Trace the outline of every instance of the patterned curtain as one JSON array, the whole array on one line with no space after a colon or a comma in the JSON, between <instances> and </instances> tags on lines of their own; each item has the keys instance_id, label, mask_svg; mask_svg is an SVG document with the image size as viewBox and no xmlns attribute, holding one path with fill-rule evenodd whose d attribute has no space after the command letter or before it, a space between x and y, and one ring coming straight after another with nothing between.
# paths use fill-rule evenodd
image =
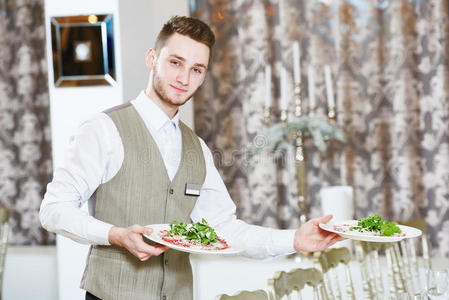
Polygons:
<instances>
[{"instance_id":1,"label":"patterned curtain","mask_svg":"<svg viewBox=\"0 0 449 300\"><path fill-rule=\"evenodd\" d=\"M54 236L41 228L38 216L39 207L45 191L46 184L50 181L52 172L51 149L49 121L49 100L47 82L47 67L45 47L44 0L0 0L0 206L11 208L10 233L9 238L10 244L20 245L35 244L48 244L54 242Z\"/></svg>"},{"instance_id":2,"label":"patterned curtain","mask_svg":"<svg viewBox=\"0 0 449 300\"><path fill-rule=\"evenodd\" d=\"M424 217L428 224L433 251L449 257L449 7L448 0L372 0L368 1L242 0L191 0L191 14L211 24L217 40L207 81L195 97L196 130L213 151L217 165L233 199L237 204L239 217L251 223L284 228L298 227L298 209L293 154L289 153L280 161L267 154L250 156L250 148L257 142L263 130L264 70L266 64L271 64L273 71L274 97L279 98L279 71L283 65L292 77L292 45L295 40L300 42L303 86L307 90L307 66L313 66L316 76L315 96L319 115L327 114L325 81L323 71L325 64L330 65L334 80L338 123L347 132L349 140L344 146L330 141L327 152L319 152L309 140L306 147L309 216L320 216L319 190L324 186L346 184L354 186L357 219L376 212L391 220L400 221ZM274 100L274 117L279 119L278 100Z\"/></svg>"}]
</instances>

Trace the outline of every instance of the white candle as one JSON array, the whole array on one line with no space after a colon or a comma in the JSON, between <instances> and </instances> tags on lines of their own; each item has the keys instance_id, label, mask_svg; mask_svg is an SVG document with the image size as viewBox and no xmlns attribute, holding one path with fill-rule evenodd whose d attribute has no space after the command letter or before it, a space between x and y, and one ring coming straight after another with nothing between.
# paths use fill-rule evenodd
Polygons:
<instances>
[{"instance_id":1,"label":"white candle","mask_svg":"<svg viewBox=\"0 0 449 300\"><path fill-rule=\"evenodd\" d=\"M278 5L279 10L278 14L279 20L279 24L282 31L283 31L284 25L284 20L283 16L284 12L284 5L283 0L279 0L279 7Z\"/></svg>"},{"instance_id":2,"label":"white candle","mask_svg":"<svg viewBox=\"0 0 449 300\"><path fill-rule=\"evenodd\" d=\"M314 109L316 105L315 98L315 86L314 71L312 67L312 66L309 65L308 68L308 87L309 103L309 107L312 111Z\"/></svg>"},{"instance_id":3,"label":"white candle","mask_svg":"<svg viewBox=\"0 0 449 300\"><path fill-rule=\"evenodd\" d=\"M287 75L286 71L284 67L282 67L280 77L280 109L283 110L287 110L288 105L287 96L287 84L286 79L287 81Z\"/></svg>"},{"instance_id":4,"label":"white candle","mask_svg":"<svg viewBox=\"0 0 449 300\"><path fill-rule=\"evenodd\" d=\"M325 71L325 75L326 87L327 97L328 107L335 107L334 95L333 88L331 72L329 65L326 65L324 69Z\"/></svg>"},{"instance_id":5,"label":"white candle","mask_svg":"<svg viewBox=\"0 0 449 300\"><path fill-rule=\"evenodd\" d=\"M265 67L265 107L270 107L271 105L271 67L272 66L268 65L266 66Z\"/></svg>"},{"instance_id":6,"label":"white candle","mask_svg":"<svg viewBox=\"0 0 449 300\"><path fill-rule=\"evenodd\" d=\"M301 83L300 82L300 73L301 75L300 68L300 53L299 42L295 41L293 45L293 58L294 74L294 78L295 84Z\"/></svg>"}]
</instances>

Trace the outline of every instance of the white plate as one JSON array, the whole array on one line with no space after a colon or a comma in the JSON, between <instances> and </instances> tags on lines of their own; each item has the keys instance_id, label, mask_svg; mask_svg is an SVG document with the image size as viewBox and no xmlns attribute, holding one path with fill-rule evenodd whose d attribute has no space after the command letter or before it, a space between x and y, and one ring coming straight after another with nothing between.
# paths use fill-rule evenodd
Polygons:
<instances>
[{"instance_id":1,"label":"white plate","mask_svg":"<svg viewBox=\"0 0 449 300\"><path fill-rule=\"evenodd\" d=\"M336 233L343 237L348 239L364 241L373 242L394 242L399 241L406 238L416 238L422 235L422 231L413 227L402 225L397 225L405 235L403 236L374 236L369 233L357 232L359 231L342 232L334 229L334 226L341 226L347 224L353 226L357 226L358 220L347 220L349 221L335 222L330 222L326 224L319 224L320 228L324 230Z\"/></svg>"},{"instance_id":2,"label":"white plate","mask_svg":"<svg viewBox=\"0 0 449 300\"><path fill-rule=\"evenodd\" d=\"M229 248L222 250L205 250L192 248L188 248L177 245L172 244L163 240L160 235L160 232L164 230L169 230L170 228L169 224L154 224L145 226L153 229L153 233L150 235L143 235L151 240L155 242L169 247L170 248L189 253L204 254L227 255L240 253L244 250L243 246L241 242L235 239L231 239L227 238L216 231L217 235L225 240L229 244Z\"/></svg>"}]
</instances>

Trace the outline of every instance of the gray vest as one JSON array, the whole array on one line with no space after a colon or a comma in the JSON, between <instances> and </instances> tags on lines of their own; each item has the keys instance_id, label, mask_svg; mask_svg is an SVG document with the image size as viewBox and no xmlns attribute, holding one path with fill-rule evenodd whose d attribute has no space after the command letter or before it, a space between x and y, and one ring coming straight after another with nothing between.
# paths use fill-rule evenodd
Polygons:
<instances>
[{"instance_id":1,"label":"gray vest","mask_svg":"<svg viewBox=\"0 0 449 300\"><path fill-rule=\"evenodd\" d=\"M156 144L146 126L134 107L128 103L105 112L110 116L118 130L124 147L124 161L118 173L109 181L99 186L96 192L95 218L122 227L126 227L136 224L142 225L168 223L174 220L190 223L190 214L196 202L197 196L185 195L186 183L202 185L206 174L205 162L201 146L196 134L183 123L179 122L182 135L182 157L175 177L170 182L162 157ZM89 254L84 281L83 288L103 300L116 299L131 300L152 299L162 300L181 299L193 299L193 286L192 273L188 254L170 249L158 257L153 257L143 262L136 258L125 249L117 246L92 246Z\"/></svg>"}]
</instances>

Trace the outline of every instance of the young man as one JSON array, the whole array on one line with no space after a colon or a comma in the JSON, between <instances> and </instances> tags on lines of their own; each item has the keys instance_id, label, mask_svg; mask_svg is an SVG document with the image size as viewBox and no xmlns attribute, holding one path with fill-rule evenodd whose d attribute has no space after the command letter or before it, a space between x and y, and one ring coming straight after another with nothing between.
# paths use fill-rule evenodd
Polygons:
<instances>
[{"instance_id":1,"label":"young man","mask_svg":"<svg viewBox=\"0 0 449 300\"><path fill-rule=\"evenodd\" d=\"M339 240L337 235L322 231L317 224L329 222L331 216L311 220L296 230L276 230L247 224L235 218L235 207L214 164L211 152L202 140L190 129L179 120L178 107L187 102L204 81L215 37L209 27L201 21L187 17L173 17L163 27L157 39L155 49L149 49L146 54L146 65L152 72L152 77L145 91L132 101L105 111L84 122L71 140L66 161L62 167L55 170L53 181L49 184L40 211L42 226L48 230L64 235L76 241L92 245L82 283L87 299L192 299L192 275L188 254L155 244L151 245L143 240L142 234L151 234L152 230L142 225L168 223L174 220L185 222L198 221L204 218L214 227L225 234L238 237L246 243L245 255L256 257L267 257L291 253L295 251L320 251ZM186 194L186 184L195 184L201 186L199 196ZM78 209L88 199L91 217Z\"/></svg>"}]
</instances>

